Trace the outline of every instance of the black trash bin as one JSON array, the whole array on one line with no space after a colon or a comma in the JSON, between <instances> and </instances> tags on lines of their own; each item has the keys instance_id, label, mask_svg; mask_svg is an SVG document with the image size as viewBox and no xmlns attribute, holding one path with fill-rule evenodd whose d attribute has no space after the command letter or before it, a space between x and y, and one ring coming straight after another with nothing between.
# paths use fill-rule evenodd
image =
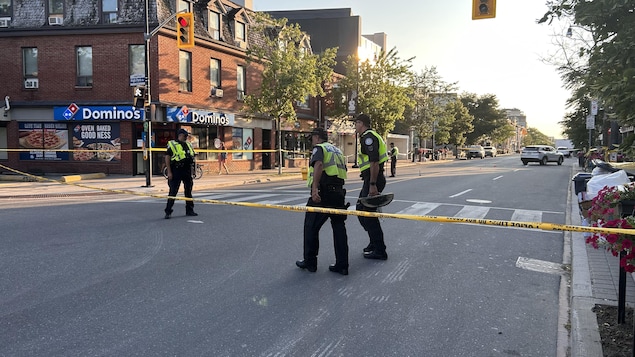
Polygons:
<instances>
[{"instance_id":1,"label":"black trash bin","mask_svg":"<svg viewBox=\"0 0 635 357\"><path fill-rule=\"evenodd\" d=\"M587 188L587 182L591 179L592 175L591 173L584 173L580 172L575 175L572 179L573 182L574 180L575 189L575 193L576 195L581 192L586 192Z\"/></svg>"}]
</instances>

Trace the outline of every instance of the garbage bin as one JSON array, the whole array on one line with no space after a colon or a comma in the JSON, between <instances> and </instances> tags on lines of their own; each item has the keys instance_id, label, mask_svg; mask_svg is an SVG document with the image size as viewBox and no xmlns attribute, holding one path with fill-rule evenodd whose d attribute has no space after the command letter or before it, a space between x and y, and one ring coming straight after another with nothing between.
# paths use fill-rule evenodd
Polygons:
<instances>
[{"instance_id":1,"label":"garbage bin","mask_svg":"<svg viewBox=\"0 0 635 357\"><path fill-rule=\"evenodd\" d=\"M301 167L300 171L302 176L302 180L307 180L308 178L308 168L306 167Z\"/></svg>"},{"instance_id":2,"label":"garbage bin","mask_svg":"<svg viewBox=\"0 0 635 357\"><path fill-rule=\"evenodd\" d=\"M572 179L573 182L574 180L575 189L575 193L576 195L581 192L586 192L587 188L587 182L591 179L592 175L591 173L584 173L580 172L575 175Z\"/></svg>"}]
</instances>

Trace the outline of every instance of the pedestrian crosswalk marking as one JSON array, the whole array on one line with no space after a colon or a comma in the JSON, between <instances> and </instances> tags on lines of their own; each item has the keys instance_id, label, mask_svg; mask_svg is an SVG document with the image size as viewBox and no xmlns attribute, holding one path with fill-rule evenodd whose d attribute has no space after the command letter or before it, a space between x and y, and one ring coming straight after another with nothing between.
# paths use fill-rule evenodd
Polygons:
<instances>
[{"instance_id":1,"label":"pedestrian crosswalk marking","mask_svg":"<svg viewBox=\"0 0 635 357\"><path fill-rule=\"evenodd\" d=\"M260 203L265 204L277 204L289 202L299 200L304 200L304 201L308 200L308 199L307 195L298 196L300 195L296 196L291 196L287 198L280 199L274 200L265 200L260 202Z\"/></svg>"},{"instance_id":2,"label":"pedestrian crosswalk marking","mask_svg":"<svg viewBox=\"0 0 635 357\"><path fill-rule=\"evenodd\" d=\"M454 215L454 217L461 218L468 218L481 219L485 218L491 207L475 206L464 206L458 213Z\"/></svg>"},{"instance_id":3,"label":"pedestrian crosswalk marking","mask_svg":"<svg viewBox=\"0 0 635 357\"><path fill-rule=\"evenodd\" d=\"M422 202L418 203L416 203L409 207L405 209L398 212L396 213L399 214L405 214L422 215L426 215L433 210L439 206L440 204L436 203Z\"/></svg>"},{"instance_id":4,"label":"pedestrian crosswalk marking","mask_svg":"<svg viewBox=\"0 0 635 357\"><path fill-rule=\"evenodd\" d=\"M262 194L260 195L256 195L240 197L232 200L232 201L237 202L251 202L259 200L263 198L267 198L272 197L277 195L273 194Z\"/></svg>"},{"instance_id":5,"label":"pedestrian crosswalk marking","mask_svg":"<svg viewBox=\"0 0 635 357\"><path fill-rule=\"evenodd\" d=\"M539 211L516 209L512 215L511 220L510 218L511 221L534 222L540 222L542 219L542 213L543 212Z\"/></svg>"}]
</instances>

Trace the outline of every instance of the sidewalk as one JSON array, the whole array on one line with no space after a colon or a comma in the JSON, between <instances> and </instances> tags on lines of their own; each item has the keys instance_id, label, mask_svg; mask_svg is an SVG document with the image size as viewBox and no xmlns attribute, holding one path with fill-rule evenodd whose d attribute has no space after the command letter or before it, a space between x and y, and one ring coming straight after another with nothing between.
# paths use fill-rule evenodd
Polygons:
<instances>
[{"instance_id":1,"label":"sidewalk","mask_svg":"<svg viewBox=\"0 0 635 357\"><path fill-rule=\"evenodd\" d=\"M571 267L572 275L571 279L570 302L571 335L570 344L572 357L602 357L603 355L596 316L592 309L597 304L617 306L618 302L619 280L619 259L603 249L595 249L585 243L586 234L578 232L567 232L570 236L572 263ZM569 191L569 211L567 215L570 220L570 224L578 226L582 224L577 198L572 187ZM631 274L627 274L626 290L626 304L632 307L635 303L635 282ZM573 172L577 172L577 166L574 166Z\"/></svg>"}]
</instances>

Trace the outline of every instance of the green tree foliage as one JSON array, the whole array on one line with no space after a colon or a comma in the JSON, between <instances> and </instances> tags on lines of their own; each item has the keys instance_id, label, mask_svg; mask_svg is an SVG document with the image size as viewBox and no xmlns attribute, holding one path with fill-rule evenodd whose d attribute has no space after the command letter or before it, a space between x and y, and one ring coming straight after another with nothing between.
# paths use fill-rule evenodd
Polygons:
<instances>
[{"instance_id":1,"label":"green tree foliage","mask_svg":"<svg viewBox=\"0 0 635 357\"><path fill-rule=\"evenodd\" d=\"M554 145L554 142L547 136L535 128L529 127L527 130L527 134L522 139L522 146L535 145Z\"/></svg>"},{"instance_id":2,"label":"green tree foliage","mask_svg":"<svg viewBox=\"0 0 635 357\"><path fill-rule=\"evenodd\" d=\"M472 123L474 127L473 131L467 134L467 144L477 144L489 139L493 139L492 137L497 131L502 132L501 128L508 125L507 119L505 113L500 109L497 97L493 94L489 94L478 96L473 93L465 93L461 95L460 100L474 118Z\"/></svg>"},{"instance_id":3,"label":"green tree foliage","mask_svg":"<svg viewBox=\"0 0 635 357\"><path fill-rule=\"evenodd\" d=\"M396 121L403 119L405 110L413 105L410 83L411 74L410 69L412 59L402 60L394 48L388 52L382 52L377 58L360 60L355 56L350 56L345 63L346 72L344 77L338 83L338 87L333 90L333 98L339 98L343 95L357 104L356 112L368 114L373 122L371 127L384 137L394 128ZM336 116L348 115L348 105L340 105L334 107L331 115ZM352 97L353 92L357 94L357 98Z\"/></svg>"},{"instance_id":4,"label":"green tree foliage","mask_svg":"<svg viewBox=\"0 0 635 357\"><path fill-rule=\"evenodd\" d=\"M248 63L260 63L265 64L262 73L262 83L259 91L255 91L246 96L245 103L247 110L253 113L268 114L275 118L296 119L295 104L299 101L304 102L306 96L325 95L322 85L325 81L330 80L335 62L336 48L330 48L317 55L311 52L308 35L303 33L298 24L288 24L286 19L275 20L263 13L257 13L252 31L263 34L261 45L252 47L247 54Z\"/></svg>"},{"instance_id":5,"label":"green tree foliage","mask_svg":"<svg viewBox=\"0 0 635 357\"><path fill-rule=\"evenodd\" d=\"M473 117L469 112L467 108L463 105L461 101L458 100L448 104L446 110L454 117L454 121L452 123L450 133L449 143L454 144L457 148L466 145L466 135L474 130L472 123Z\"/></svg>"},{"instance_id":6,"label":"green tree foliage","mask_svg":"<svg viewBox=\"0 0 635 357\"><path fill-rule=\"evenodd\" d=\"M585 39L577 49L575 55L583 61L568 61L558 68L568 88L583 88L590 98L599 99L603 106L612 108L615 117L621 124L628 125L635 124L635 91L635 16L634 18L635 5L634 1L616 0L590 1L579 0L558 0L548 2L548 11L539 22L552 22L555 18L572 22L572 35L582 32ZM579 107L574 112L582 114L583 108Z\"/></svg>"}]
</instances>

